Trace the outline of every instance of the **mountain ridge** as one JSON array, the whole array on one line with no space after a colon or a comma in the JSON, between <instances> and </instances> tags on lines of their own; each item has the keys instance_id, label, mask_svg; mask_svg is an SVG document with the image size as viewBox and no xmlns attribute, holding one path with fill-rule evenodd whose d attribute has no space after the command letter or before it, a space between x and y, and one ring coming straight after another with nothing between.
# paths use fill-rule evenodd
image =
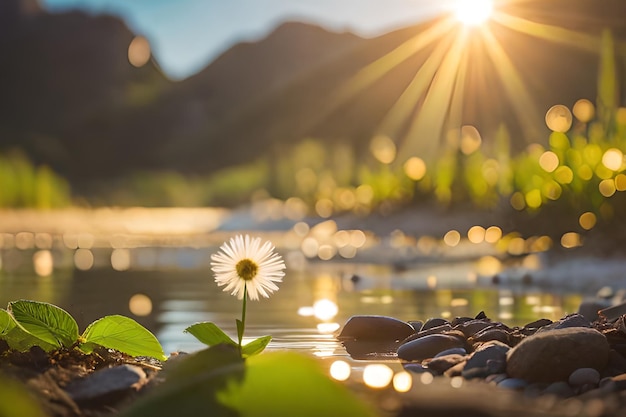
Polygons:
<instances>
[{"instance_id":1,"label":"mountain ridge","mask_svg":"<svg viewBox=\"0 0 626 417\"><path fill-rule=\"evenodd\" d=\"M78 185L123 177L136 171L175 171L190 175L203 175L278 152L310 136L329 143L345 142L363 157L368 151L368 140L377 133L390 134L401 145L412 118L419 117L423 97L406 110L409 116L393 134L381 130L381 123L437 47L433 44L412 54L362 88L337 100L337 92L356 82L367 68L400 48L407 48L441 20L427 21L372 38L362 38L349 32L335 33L314 25L286 21L261 40L235 44L193 77L174 83L165 77L154 59L141 68L133 68L126 59L126 48L135 35L119 19L109 16L92 16L79 12L52 14L36 10L20 15L20 0L5 0L4 10L13 10L13 20L3 26L12 42L0 42L0 52L12 62L0 70L0 126L0 149L20 147L37 163L46 163ZM540 117L553 104L572 105L578 98L596 99L599 53L492 26L496 33L516 48L505 51ZM522 132L528 124L511 116L515 107L508 84L516 80L502 79L487 50L478 47L468 65L469 87L463 99L463 123L475 124L488 138L503 120L510 125L518 147L526 146ZM621 74L626 66L625 20L612 19L619 45L618 66ZM541 14L519 8L520 15L549 21L565 0L553 0ZM620 12L599 11L600 21L623 12L625 6L617 0L601 0ZM590 18L588 30L597 36L601 24ZM547 139L547 128L541 126L533 140ZM576 0L583 11L591 5L590 0ZM622 99L626 98L625 82L619 89ZM572 28L583 24L579 21L571 21Z\"/></svg>"}]
</instances>

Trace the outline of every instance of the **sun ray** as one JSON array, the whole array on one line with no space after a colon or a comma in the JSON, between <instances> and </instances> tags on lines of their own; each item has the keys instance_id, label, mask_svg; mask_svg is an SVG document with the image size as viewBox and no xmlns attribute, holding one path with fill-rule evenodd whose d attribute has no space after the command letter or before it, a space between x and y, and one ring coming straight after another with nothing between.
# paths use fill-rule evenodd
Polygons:
<instances>
[{"instance_id":1,"label":"sun ray","mask_svg":"<svg viewBox=\"0 0 626 417\"><path fill-rule=\"evenodd\" d=\"M340 104L372 84L386 74L392 69L411 57L419 51L427 47L447 34L454 27L455 23L453 19L448 18L429 28L416 36L405 42L393 50L370 64L361 70L340 90L331 104Z\"/></svg>"},{"instance_id":2,"label":"sun ray","mask_svg":"<svg viewBox=\"0 0 626 417\"><path fill-rule=\"evenodd\" d=\"M453 37L449 36L440 41L433 52L427 59L417 72L412 80L382 121L378 130L382 133L389 135L393 137L400 133L401 128L406 122L414 111L416 106L424 96L450 47Z\"/></svg>"},{"instance_id":3,"label":"sun ray","mask_svg":"<svg viewBox=\"0 0 626 417\"><path fill-rule=\"evenodd\" d=\"M510 15L503 12L495 12L493 15L493 21L516 31L547 40L577 47L588 51L595 52L600 48L600 37L573 30L566 29L561 27L535 22L524 18Z\"/></svg>"},{"instance_id":4,"label":"sun ray","mask_svg":"<svg viewBox=\"0 0 626 417\"><path fill-rule=\"evenodd\" d=\"M535 103L529 94L520 75L498 40L495 37L491 31L484 28L480 31L486 46L486 50L489 55L500 78L504 87L510 103L513 107L521 126L524 131L526 141L534 140L538 137L539 133L536 127L538 120L542 120L537 112Z\"/></svg>"},{"instance_id":5,"label":"sun ray","mask_svg":"<svg viewBox=\"0 0 626 417\"><path fill-rule=\"evenodd\" d=\"M440 67L433 77L432 83L417 116L408 130L405 141L399 152L399 161L403 161L414 155L422 155L422 159L428 160L435 156L437 148L441 139L443 130L449 115L450 103L455 87L455 82L461 61L466 40L464 36L459 35L446 55Z\"/></svg>"}]
</instances>

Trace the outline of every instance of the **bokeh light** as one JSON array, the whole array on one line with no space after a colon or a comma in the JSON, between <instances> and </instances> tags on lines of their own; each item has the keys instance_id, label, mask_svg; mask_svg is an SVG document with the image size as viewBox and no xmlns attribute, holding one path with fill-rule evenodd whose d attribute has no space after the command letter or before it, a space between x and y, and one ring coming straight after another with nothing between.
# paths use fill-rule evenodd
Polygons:
<instances>
[{"instance_id":1,"label":"bokeh light","mask_svg":"<svg viewBox=\"0 0 626 417\"><path fill-rule=\"evenodd\" d=\"M152 305L152 301L147 295L138 293L132 296L129 301L129 309L131 313L137 316L147 316L151 314L153 306Z\"/></svg>"},{"instance_id":2,"label":"bokeh light","mask_svg":"<svg viewBox=\"0 0 626 417\"><path fill-rule=\"evenodd\" d=\"M129 249L122 248L118 248L113 250L111 254L111 264L113 269L117 271L125 271L130 269L131 263L131 257Z\"/></svg>"},{"instance_id":3,"label":"bokeh light","mask_svg":"<svg viewBox=\"0 0 626 417\"><path fill-rule=\"evenodd\" d=\"M582 228L586 230L590 230L591 229L596 225L597 219L596 215L592 212L585 212L579 216L579 223Z\"/></svg>"},{"instance_id":4,"label":"bokeh light","mask_svg":"<svg viewBox=\"0 0 626 417\"><path fill-rule=\"evenodd\" d=\"M136 36L131 42L128 48L128 59L131 65L137 67L141 67L145 65L150 59L151 55L151 50L149 42L145 37L141 36Z\"/></svg>"},{"instance_id":5,"label":"bokeh light","mask_svg":"<svg viewBox=\"0 0 626 417\"><path fill-rule=\"evenodd\" d=\"M559 165L559 158L554 152L550 151L546 151L541 155L539 159L539 163L542 169L543 169L547 172L552 172L556 170Z\"/></svg>"},{"instance_id":6,"label":"bokeh light","mask_svg":"<svg viewBox=\"0 0 626 417\"><path fill-rule=\"evenodd\" d=\"M314 313L315 317L321 320L325 321L330 320L336 316L338 312L338 307L336 303L331 300L327 299L320 299L314 303L313 308Z\"/></svg>"},{"instance_id":7,"label":"bokeh light","mask_svg":"<svg viewBox=\"0 0 626 417\"><path fill-rule=\"evenodd\" d=\"M624 156L621 150L614 148L610 148L603 154L602 159L602 164L607 168L613 171L618 171L622 168L624 161Z\"/></svg>"},{"instance_id":8,"label":"bokeh light","mask_svg":"<svg viewBox=\"0 0 626 417\"><path fill-rule=\"evenodd\" d=\"M346 362L342 360L337 360L332 363L330 367L330 374L333 379L340 381L344 381L348 380L351 374L351 369L350 365Z\"/></svg>"},{"instance_id":9,"label":"bokeh light","mask_svg":"<svg viewBox=\"0 0 626 417\"><path fill-rule=\"evenodd\" d=\"M461 138L460 147L462 154L469 155L475 152L480 148L482 141L481 135L476 127L470 125L466 125L461 128ZM467 0L462 0L465 2Z\"/></svg>"},{"instance_id":10,"label":"bokeh light","mask_svg":"<svg viewBox=\"0 0 626 417\"><path fill-rule=\"evenodd\" d=\"M617 191L626 191L626 175L621 173L615 177L615 186Z\"/></svg>"},{"instance_id":11,"label":"bokeh light","mask_svg":"<svg viewBox=\"0 0 626 417\"><path fill-rule=\"evenodd\" d=\"M52 274L54 267L54 263L52 253L48 250L39 250L33 254L33 264L35 272L38 276L49 276Z\"/></svg>"},{"instance_id":12,"label":"bokeh light","mask_svg":"<svg viewBox=\"0 0 626 417\"><path fill-rule=\"evenodd\" d=\"M554 105L547 111L545 119L546 124L551 131L564 133L568 131L571 127L572 123L572 114L567 106L561 105Z\"/></svg>"},{"instance_id":13,"label":"bokeh light","mask_svg":"<svg viewBox=\"0 0 626 417\"><path fill-rule=\"evenodd\" d=\"M412 377L410 373L405 371L397 372L393 377L393 387L395 391L403 393L411 390L412 384Z\"/></svg>"},{"instance_id":14,"label":"bokeh light","mask_svg":"<svg viewBox=\"0 0 626 417\"><path fill-rule=\"evenodd\" d=\"M30 232L20 232L15 235L15 247L21 250L32 249L35 245L35 235Z\"/></svg>"},{"instance_id":15,"label":"bokeh light","mask_svg":"<svg viewBox=\"0 0 626 417\"><path fill-rule=\"evenodd\" d=\"M569 184L573 181L574 175L574 174L570 167L566 166L560 166L555 170L554 175L555 180L561 184Z\"/></svg>"},{"instance_id":16,"label":"bokeh light","mask_svg":"<svg viewBox=\"0 0 626 417\"><path fill-rule=\"evenodd\" d=\"M85 271L91 269L94 264L94 258L93 254L90 249L79 248L75 251L74 256L74 263L77 269Z\"/></svg>"},{"instance_id":17,"label":"bokeh light","mask_svg":"<svg viewBox=\"0 0 626 417\"><path fill-rule=\"evenodd\" d=\"M384 164L389 164L393 162L396 156L396 145L388 136L384 135L377 135L371 140L370 145L370 150L373 156L380 162Z\"/></svg>"},{"instance_id":18,"label":"bokeh light","mask_svg":"<svg viewBox=\"0 0 626 417\"><path fill-rule=\"evenodd\" d=\"M363 380L366 385L372 388L384 388L388 386L391 382L394 375L393 370L389 366L382 364L369 364L364 367L363 373Z\"/></svg>"},{"instance_id":19,"label":"bokeh light","mask_svg":"<svg viewBox=\"0 0 626 417\"><path fill-rule=\"evenodd\" d=\"M421 158L417 157L411 157L405 162L404 167L404 171L407 176L411 179L415 181L419 181L426 175L427 169L425 162Z\"/></svg>"},{"instance_id":20,"label":"bokeh light","mask_svg":"<svg viewBox=\"0 0 626 417\"><path fill-rule=\"evenodd\" d=\"M616 191L615 182L613 179L604 179L599 183L598 188L600 193L605 197L610 197L614 195Z\"/></svg>"},{"instance_id":21,"label":"bokeh light","mask_svg":"<svg viewBox=\"0 0 626 417\"><path fill-rule=\"evenodd\" d=\"M521 211L525 209L526 205L526 201L524 196L525 195L518 191L514 193L513 193L510 199L510 203L512 207L516 210Z\"/></svg>"},{"instance_id":22,"label":"bokeh light","mask_svg":"<svg viewBox=\"0 0 626 417\"><path fill-rule=\"evenodd\" d=\"M444 235L443 239L445 244L451 247L455 247L456 246L460 243L461 235L457 230L450 230Z\"/></svg>"},{"instance_id":23,"label":"bokeh light","mask_svg":"<svg viewBox=\"0 0 626 417\"><path fill-rule=\"evenodd\" d=\"M496 226L491 226L486 229L485 234L485 241L489 243L497 243L502 237L502 231L500 227Z\"/></svg>"},{"instance_id":24,"label":"bokeh light","mask_svg":"<svg viewBox=\"0 0 626 417\"><path fill-rule=\"evenodd\" d=\"M571 248L578 247L582 245L580 234L579 234L575 232L568 232L564 234L563 234L561 238L561 243L562 247L567 248Z\"/></svg>"},{"instance_id":25,"label":"bokeh light","mask_svg":"<svg viewBox=\"0 0 626 417\"><path fill-rule=\"evenodd\" d=\"M526 193L525 198L525 202L528 207L534 209L539 208L542 204L542 200L541 191L538 189L533 189Z\"/></svg>"},{"instance_id":26,"label":"bokeh light","mask_svg":"<svg viewBox=\"0 0 626 417\"><path fill-rule=\"evenodd\" d=\"M583 123L587 123L591 121L595 115L595 108L592 102L586 99L579 99L574 105L572 110L574 115L579 121Z\"/></svg>"},{"instance_id":27,"label":"bokeh light","mask_svg":"<svg viewBox=\"0 0 626 417\"><path fill-rule=\"evenodd\" d=\"M485 230L482 226L476 225L471 227L468 231L467 235L469 241L476 244L481 243L484 241L485 237Z\"/></svg>"}]
</instances>

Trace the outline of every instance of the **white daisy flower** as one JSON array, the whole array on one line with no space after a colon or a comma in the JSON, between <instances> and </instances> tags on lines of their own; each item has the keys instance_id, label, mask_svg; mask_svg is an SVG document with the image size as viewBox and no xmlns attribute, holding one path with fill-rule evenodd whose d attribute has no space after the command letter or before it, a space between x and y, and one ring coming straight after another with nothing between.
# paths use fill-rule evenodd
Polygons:
<instances>
[{"instance_id":1,"label":"white daisy flower","mask_svg":"<svg viewBox=\"0 0 626 417\"><path fill-rule=\"evenodd\" d=\"M245 291L251 300L258 300L260 295L266 298L273 292L278 290L277 282L282 282L285 266L281 256L274 252L274 247L270 242L266 242L261 245L261 238L252 238L247 235L237 235L221 246L219 251L211 256L211 268L215 276L215 282L220 286L225 286L224 291L229 291L239 299L243 299Z\"/></svg>"}]
</instances>

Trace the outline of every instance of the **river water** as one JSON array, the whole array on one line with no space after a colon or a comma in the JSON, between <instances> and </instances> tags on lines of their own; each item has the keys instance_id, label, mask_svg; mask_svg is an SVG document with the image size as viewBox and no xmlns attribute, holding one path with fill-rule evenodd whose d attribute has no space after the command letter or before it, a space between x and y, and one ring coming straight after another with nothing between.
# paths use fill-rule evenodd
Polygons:
<instances>
[{"instance_id":1,"label":"river water","mask_svg":"<svg viewBox=\"0 0 626 417\"><path fill-rule=\"evenodd\" d=\"M289 350L320 358L332 376L344 380L346 374L333 376L333 364L339 363L348 368L351 381L365 380L367 363L352 359L335 337L345 322L353 315L385 315L408 321L439 317L474 316L483 311L490 318L512 326L525 324L540 318L557 319L576 311L584 297L596 292L579 285L545 285L561 275L562 282L572 282L573 273L567 269L547 272L542 264L541 253L546 247L544 237L522 238L502 236L498 227L477 228L482 237L478 241L453 230L445 236L413 238L396 231L384 237L353 228L342 229L333 221L311 223L279 220L268 226L236 214L228 217L221 211L206 209L130 209L64 212L60 213L9 212L0 217L0 306L13 300L28 299L52 303L68 311L76 320L82 332L92 321L107 315L120 314L133 318L155 334L166 353L199 350L204 346L183 330L196 322L211 321L236 338L236 321L241 315L241 302L216 286L210 268L210 257L222 243L243 227L274 243L286 262L287 272L279 290L269 298L247 303L246 339L267 335L273 336L268 350ZM575 267L583 276L581 283L589 282L586 263ZM403 372L400 363L386 362L397 374ZM612 269L621 277L623 264ZM604 274L607 282L612 282L612 274Z\"/></svg>"},{"instance_id":2,"label":"river water","mask_svg":"<svg viewBox=\"0 0 626 417\"><path fill-rule=\"evenodd\" d=\"M246 336L252 338L268 334L274 337L268 349L291 349L318 356L346 356L345 349L335 340L334 333L353 315L387 315L403 320L425 320L431 317L474 316L482 310L491 318L512 325L521 325L539 318L557 319L578 309L582 294L542 290L526 284L504 285L477 276L475 271L481 267L482 258L421 263L401 272L392 266L340 261L309 261L297 268L289 268L292 257L287 255L287 274L279 290L269 298L248 303ZM131 252L136 265L123 270L115 270L109 261L116 258L115 250L91 250L92 264L88 269L82 265L55 269L48 275L37 275L37 264L30 264L31 258L40 261L42 251L3 251L4 268L0 275L0 303L5 306L10 300L29 299L53 303L63 308L75 317L81 330L93 321L106 315L119 314L131 317L151 330L162 344L166 352L198 350L203 346L190 335L183 332L186 327L201 320L214 322L232 336L236 337L235 319L241 316L241 302L214 284L208 261L210 252L217 248L142 248ZM80 256L73 259L80 262Z\"/></svg>"}]
</instances>

